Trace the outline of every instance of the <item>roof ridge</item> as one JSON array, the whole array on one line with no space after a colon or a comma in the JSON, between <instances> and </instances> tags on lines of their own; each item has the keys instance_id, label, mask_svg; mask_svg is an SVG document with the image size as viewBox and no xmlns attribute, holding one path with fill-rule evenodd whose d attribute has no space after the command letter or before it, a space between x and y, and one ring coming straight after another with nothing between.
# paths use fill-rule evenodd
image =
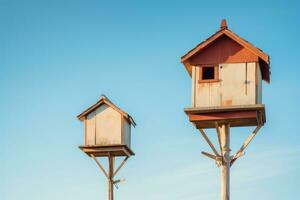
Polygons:
<instances>
[{"instance_id":1,"label":"roof ridge","mask_svg":"<svg viewBox=\"0 0 300 200\"><path fill-rule=\"evenodd\" d=\"M104 103L109 106L116 110L117 111L122 115L128 120L130 121L133 126L136 126L136 124L132 117L126 112L124 111L113 103L106 95L102 94L99 99L96 103L89 107L76 117L82 121L86 115L87 115L92 112L99 107Z\"/></svg>"}]
</instances>

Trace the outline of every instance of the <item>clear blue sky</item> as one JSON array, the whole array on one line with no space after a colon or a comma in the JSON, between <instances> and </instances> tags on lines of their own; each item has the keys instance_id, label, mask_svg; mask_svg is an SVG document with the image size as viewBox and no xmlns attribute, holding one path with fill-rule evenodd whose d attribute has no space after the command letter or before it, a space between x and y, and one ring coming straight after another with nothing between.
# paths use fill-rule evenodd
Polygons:
<instances>
[{"instance_id":1,"label":"clear blue sky","mask_svg":"<svg viewBox=\"0 0 300 200\"><path fill-rule=\"evenodd\" d=\"M81 111L97 101L101 94L106 94L113 102L133 116L138 125L133 131L132 146L137 156L130 159L120 173L121 178L126 178L126 182L121 184L115 195L118 200L179 200L219 199L219 170L213 162L200 155L201 151L210 149L184 115L183 108L190 106L191 87L190 78L180 62L180 56L216 31L222 18L227 18L229 28L269 54L271 58L271 85L263 84L263 100L266 105L267 123L248 148L245 156L238 160L232 169L231 191L232 199L255 200L271 199L276 200L295 199L299 196L300 174L299 114L300 90L299 77L300 27L299 12L300 4L295 1L129 1L76 0L26 1L0 0L0 111L0 200L62 200L107 199L107 185L104 177L93 161L76 147L83 143L83 125L75 118ZM232 151L237 149L253 128L232 130ZM211 131L210 136L216 136Z\"/></svg>"}]
</instances>

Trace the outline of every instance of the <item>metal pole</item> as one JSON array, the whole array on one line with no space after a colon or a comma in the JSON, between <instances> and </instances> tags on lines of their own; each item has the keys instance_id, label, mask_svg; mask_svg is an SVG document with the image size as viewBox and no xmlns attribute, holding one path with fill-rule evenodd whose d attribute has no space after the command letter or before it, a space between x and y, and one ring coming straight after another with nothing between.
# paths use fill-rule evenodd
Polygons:
<instances>
[{"instance_id":1,"label":"metal pole","mask_svg":"<svg viewBox=\"0 0 300 200\"><path fill-rule=\"evenodd\" d=\"M113 186L113 182L114 170L114 157L110 156L108 157L109 161L109 175L108 173L109 177L108 181L109 187L108 196L109 196L108 200L112 200L114 199L113 194L114 193L113 188L114 190Z\"/></svg>"},{"instance_id":2,"label":"metal pole","mask_svg":"<svg viewBox=\"0 0 300 200\"><path fill-rule=\"evenodd\" d=\"M221 124L219 128L221 129L220 134L220 141L221 145L222 153L223 160L220 167L221 175L221 200L230 200L230 125L228 124Z\"/></svg>"}]
</instances>

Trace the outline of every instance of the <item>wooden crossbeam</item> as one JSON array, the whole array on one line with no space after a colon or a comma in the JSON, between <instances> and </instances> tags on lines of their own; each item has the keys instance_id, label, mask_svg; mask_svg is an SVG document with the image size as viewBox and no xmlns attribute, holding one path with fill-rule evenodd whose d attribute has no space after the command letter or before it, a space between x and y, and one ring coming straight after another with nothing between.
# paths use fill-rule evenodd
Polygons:
<instances>
[{"instance_id":1,"label":"wooden crossbeam","mask_svg":"<svg viewBox=\"0 0 300 200\"><path fill-rule=\"evenodd\" d=\"M108 174L105 170L100 163L92 153L91 155L92 157L95 161L106 177L109 179L109 175Z\"/></svg>"},{"instance_id":2,"label":"wooden crossbeam","mask_svg":"<svg viewBox=\"0 0 300 200\"><path fill-rule=\"evenodd\" d=\"M126 180L124 179L119 179L114 181L113 180L113 184L117 184L122 182Z\"/></svg>"},{"instance_id":3,"label":"wooden crossbeam","mask_svg":"<svg viewBox=\"0 0 300 200\"><path fill-rule=\"evenodd\" d=\"M258 125L252 133L245 141L240 148L233 157L231 161L231 165L240 157L244 154L245 153L243 153L246 148L252 140L256 135L262 126L263 125Z\"/></svg>"},{"instance_id":4,"label":"wooden crossbeam","mask_svg":"<svg viewBox=\"0 0 300 200\"><path fill-rule=\"evenodd\" d=\"M123 166L128 159L130 157L127 156L122 162L118 168L116 170L113 175L113 177L116 175Z\"/></svg>"},{"instance_id":5,"label":"wooden crossbeam","mask_svg":"<svg viewBox=\"0 0 300 200\"><path fill-rule=\"evenodd\" d=\"M217 156L211 154L203 151L201 153L206 156L216 161L217 161Z\"/></svg>"},{"instance_id":6,"label":"wooden crossbeam","mask_svg":"<svg viewBox=\"0 0 300 200\"><path fill-rule=\"evenodd\" d=\"M220 154L219 154L214 146L207 136L203 129L199 129L200 132L204 138L211 148L215 155L216 156L220 156Z\"/></svg>"}]
</instances>

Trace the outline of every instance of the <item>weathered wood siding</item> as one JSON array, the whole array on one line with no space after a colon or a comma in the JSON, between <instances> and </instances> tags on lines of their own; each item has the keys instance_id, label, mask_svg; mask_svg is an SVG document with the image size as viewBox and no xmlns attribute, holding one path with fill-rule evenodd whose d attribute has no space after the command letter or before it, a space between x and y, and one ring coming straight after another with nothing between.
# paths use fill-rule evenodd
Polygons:
<instances>
[{"instance_id":1,"label":"weathered wood siding","mask_svg":"<svg viewBox=\"0 0 300 200\"><path fill-rule=\"evenodd\" d=\"M260 104L262 103L262 76L261 69L258 65L257 70L258 79L257 82L257 91L258 89L257 93L258 97L257 95L257 103Z\"/></svg>"},{"instance_id":2,"label":"weathered wood siding","mask_svg":"<svg viewBox=\"0 0 300 200\"><path fill-rule=\"evenodd\" d=\"M193 88L192 102L194 101L193 107L201 107L222 106L243 105L247 105L256 104L256 94L261 96L261 74L258 78L258 88L256 85L256 65L255 61L250 63L225 63L219 65L219 77L220 81L216 82L199 82L199 67L194 67L193 73L193 77L192 81L194 85Z\"/></svg>"},{"instance_id":3,"label":"weathered wood siding","mask_svg":"<svg viewBox=\"0 0 300 200\"><path fill-rule=\"evenodd\" d=\"M131 127L130 123L126 120L124 118L124 122L123 125L124 127L123 132L124 130L123 134L124 138L124 142L130 149L131 145Z\"/></svg>"},{"instance_id":4,"label":"weathered wood siding","mask_svg":"<svg viewBox=\"0 0 300 200\"><path fill-rule=\"evenodd\" d=\"M118 144L122 144L122 135L121 131L122 131L121 119L122 117L120 113L105 104L103 104L98 108L87 116L86 131L86 138L87 144L85 145L105 145Z\"/></svg>"},{"instance_id":5,"label":"weathered wood siding","mask_svg":"<svg viewBox=\"0 0 300 200\"><path fill-rule=\"evenodd\" d=\"M196 82L197 78L196 77L196 68L194 65L192 68L192 107L195 107L196 105L196 84L197 86Z\"/></svg>"},{"instance_id":6,"label":"weathered wood siding","mask_svg":"<svg viewBox=\"0 0 300 200\"><path fill-rule=\"evenodd\" d=\"M205 50L198 53L192 57L190 58L189 63L194 66L207 64L220 63L233 63L258 62L258 56L257 56L252 52L246 48L242 46L235 41L226 36L222 36L207 47Z\"/></svg>"},{"instance_id":7,"label":"weathered wood siding","mask_svg":"<svg viewBox=\"0 0 300 200\"><path fill-rule=\"evenodd\" d=\"M193 77L197 80L194 80L195 86L195 91L194 89L195 95L195 107L201 107L220 106L221 104L220 96L221 98L220 91L220 82L203 82L199 83L200 78L199 75L199 67L195 67L194 73L196 74Z\"/></svg>"},{"instance_id":8,"label":"weathered wood siding","mask_svg":"<svg viewBox=\"0 0 300 200\"><path fill-rule=\"evenodd\" d=\"M95 116L95 112L90 113L88 116L87 116L85 125L86 125L85 129L86 133L85 132L86 136L86 145L95 145L95 123L96 119Z\"/></svg>"}]
</instances>

